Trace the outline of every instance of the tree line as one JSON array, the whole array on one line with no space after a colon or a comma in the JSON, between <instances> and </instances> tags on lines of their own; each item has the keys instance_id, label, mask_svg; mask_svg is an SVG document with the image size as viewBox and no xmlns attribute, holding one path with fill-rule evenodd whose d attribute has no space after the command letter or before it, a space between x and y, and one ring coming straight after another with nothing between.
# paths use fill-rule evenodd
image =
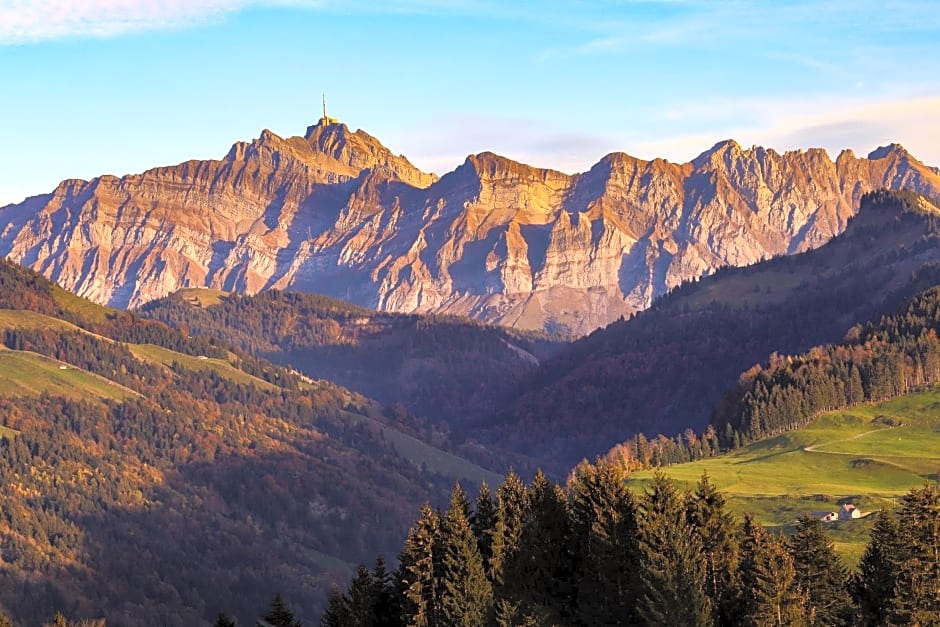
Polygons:
<instances>
[{"instance_id":1,"label":"tree line","mask_svg":"<svg viewBox=\"0 0 940 627\"><path fill-rule=\"evenodd\" d=\"M863 402L880 402L940 381L940 288L933 288L915 297L898 315L883 317L879 322L851 327L842 344L817 347L802 355L785 357L774 354L766 366L756 366L743 374L738 384L716 408L712 423L716 432L722 435L722 445L731 448L804 426L821 412L847 408Z\"/></svg>"},{"instance_id":2,"label":"tree line","mask_svg":"<svg viewBox=\"0 0 940 627\"><path fill-rule=\"evenodd\" d=\"M454 488L448 508L442 512L425 505L402 546L398 567L391 573L380 556L371 569L361 565L345 591L334 590L320 624L324 626L637 625L789 625L940 625L940 489L935 484L912 490L904 498L899 512L880 511L858 570L850 573L835 551L820 522L809 516L800 518L791 537L777 536L747 514L741 522L728 512L724 498L705 474L692 492L683 493L663 474L657 474L640 494L627 489L615 465L600 460L596 465L582 463L563 488L538 474L527 486L511 471L494 495L483 485L473 507L459 485Z\"/></svg>"},{"instance_id":3,"label":"tree line","mask_svg":"<svg viewBox=\"0 0 940 627\"><path fill-rule=\"evenodd\" d=\"M896 314L883 316L877 321L851 326L841 343L817 346L800 355L771 354L767 364L754 366L741 374L736 385L726 392L713 410L710 424L700 433L690 428L672 438L661 434L653 438L639 433L610 449L605 457L628 471L653 468L703 459L805 426L822 412L850 408L860 403L881 402L940 382L940 287L933 287L913 297Z\"/></svg>"}]
</instances>

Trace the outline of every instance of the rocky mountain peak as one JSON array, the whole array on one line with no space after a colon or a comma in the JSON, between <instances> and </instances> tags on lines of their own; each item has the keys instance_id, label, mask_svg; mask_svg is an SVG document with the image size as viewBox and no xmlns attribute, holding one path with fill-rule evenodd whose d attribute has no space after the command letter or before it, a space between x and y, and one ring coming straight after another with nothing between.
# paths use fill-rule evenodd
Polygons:
<instances>
[{"instance_id":1,"label":"rocky mountain peak","mask_svg":"<svg viewBox=\"0 0 940 627\"><path fill-rule=\"evenodd\" d=\"M427 188L439 178L433 174L423 172L416 167L403 155L395 155L376 138L362 130L351 131L346 124L322 119L318 123L308 128L304 138L314 151L328 156L337 161L358 171L368 169L384 172L391 178L396 178L416 187Z\"/></svg>"},{"instance_id":2,"label":"rocky mountain peak","mask_svg":"<svg viewBox=\"0 0 940 627\"><path fill-rule=\"evenodd\" d=\"M743 156L744 152L741 146L733 139L727 139L716 143L709 149L699 155L691 161L692 165L697 169L708 168L714 169L721 168L723 163L726 166L736 160Z\"/></svg>"},{"instance_id":3,"label":"rocky mountain peak","mask_svg":"<svg viewBox=\"0 0 940 627\"><path fill-rule=\"evenodd\" d=\"M879 147L872 151L868 155L868 159L875 160L883 159L891 157L900 158L910 158L911 156L909 152L901 145L897 143L892 143L888 145Z\"/></svg>"},{"instance_id":4,"label":"rocky mountain peak","mask_svg":"<svg viewBox=\"0 0 940 627\"><path fill-rule=\"evenodd\" d=\"M473 155L469 155L460 169L471 172L473 176L481 181L509 184L518 184L528 182L545 181L550 179L567 180L570 176L554 170L537 168L488 151Z\"/></svg>"}]
</instances>

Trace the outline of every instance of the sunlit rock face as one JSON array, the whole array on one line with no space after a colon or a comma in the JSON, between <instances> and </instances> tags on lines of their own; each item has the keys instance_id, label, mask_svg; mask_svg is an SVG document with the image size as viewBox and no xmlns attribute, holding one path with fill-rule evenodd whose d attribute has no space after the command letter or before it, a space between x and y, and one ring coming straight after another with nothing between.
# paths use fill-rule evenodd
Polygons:
<instances>
[{"instance_id":1,"label":"sunlit rock face","mask_svg":"<svg viewBox=\"0 0 940 627\"><path fill-rule=\"evenodd\" d=\"M586 333L617 318L648 307L657 295L724 265L746 265L768 257L816 247L842 231L864 192L878 188L908 188L933 197L940 196L940 175L894 144L863 158L844 151L834 162L820 149L783 153L723 141L688 164L641 160L622 153L608 154L587 172L571 175L524 165L491 153L475 154L442 178L423 172L363 131L352 132L343 124L321 121L302 137L282 138L266 130L251 143L236 143L222 160L194 161L128 176L64 181L51 193L0 209L0 254L37 270L81 296L118 307L133 307L185 287L209 287L251 294L269 288L316 291L382 310L460 314L516 327Z\"/></svg>"}]
</instances>

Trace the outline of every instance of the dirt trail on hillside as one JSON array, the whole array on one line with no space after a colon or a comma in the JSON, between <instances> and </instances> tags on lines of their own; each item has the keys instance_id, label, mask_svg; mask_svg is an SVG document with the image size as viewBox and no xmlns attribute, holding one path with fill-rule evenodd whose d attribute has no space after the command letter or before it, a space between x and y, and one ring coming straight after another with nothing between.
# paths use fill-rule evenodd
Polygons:
<instances>
[{"instance_id":1,"label":"dirt trail on hillside","mask_svg":"<svg viewBox=\"0 0 940 627\"><path fill-rule=\"evenodd\" d=\"M823 451L816 450L820 447L823 447L838 443L851 441L876 432L897 428L893 426L889 426L872 430L858 434L849 438L827 442L809 446L803 448L804 452L844 455L850 455L854 456L860 454L856 453Z\"/></svg>"}]
</instances>

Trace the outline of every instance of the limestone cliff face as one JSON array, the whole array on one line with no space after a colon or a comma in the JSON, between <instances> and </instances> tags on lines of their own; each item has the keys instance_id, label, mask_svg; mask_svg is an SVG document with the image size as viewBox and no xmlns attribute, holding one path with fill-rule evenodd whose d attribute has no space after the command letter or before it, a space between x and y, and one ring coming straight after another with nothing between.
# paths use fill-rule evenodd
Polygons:
<instances>
[{"instance_id":1,"label":"limestone cliff face","mask_svg":"<svg viewBox=\"0 0 940 627\"><path fill-rule=\"evenodd\" d=\"M862 194L877 187L905 188L940 197L940 174L894 144L861 159L846 150L834 162L820 149L780 153L761 148L744 149L732 141L721 142L687 164L640 160L621 153L609 154L587 172L573 175L527 166L491 153L470 156L460 167L439 179L418 169L364 132L321 121L302 137L281 138L267 130L251 143L236 143L222 161L191 161L130 176L64 181L51 193L0 209L0 254L38 270L77 294L118 307L132 307L184 287L210 287L249 293L271 288L317 291L383 310L456 313L524 328L564 328L580 334L650 305L652 299L682 282L726 265L746 265L766 257L814 248L844 229Z\"/></svg>"}]
</instances>

